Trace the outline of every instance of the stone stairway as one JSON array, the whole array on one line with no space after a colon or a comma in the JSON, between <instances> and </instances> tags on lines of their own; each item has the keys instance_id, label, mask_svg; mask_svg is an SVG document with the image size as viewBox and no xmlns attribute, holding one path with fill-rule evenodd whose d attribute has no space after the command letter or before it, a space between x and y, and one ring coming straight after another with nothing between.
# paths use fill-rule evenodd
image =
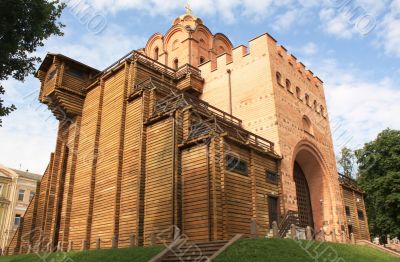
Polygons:
<instances>
[{"instance_id":1,"label":"stone stairway","mask_svg":"<svg viewBox=\"0 0 400 262\"><path fill-rule=\"evenodd\" d=\"M190 261L201 262L210 261L210 259L213 255L224 247L229 241L211 241L213 242L201 243L186 242L173 248L158 261L167 262Z\"/></svg>"}]
</instances>

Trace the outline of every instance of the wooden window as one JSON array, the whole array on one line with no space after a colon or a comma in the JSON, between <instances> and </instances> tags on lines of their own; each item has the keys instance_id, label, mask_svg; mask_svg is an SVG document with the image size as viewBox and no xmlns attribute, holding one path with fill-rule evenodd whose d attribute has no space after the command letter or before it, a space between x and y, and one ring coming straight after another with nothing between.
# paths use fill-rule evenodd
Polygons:
<instances>
[{"instance_id":1,"label":"wooden window","mask_svg":"<svg viewBox=\"0 0 400 262\"><path fill-rule=\"evenodd\" d=\"M363 211L359 209L358 211L357 209L358 219L363 221L364 219L364 215Z\"/></svg>"},{"instance_id":2,"label":"wooden window","mask_svg":"<svg viewBox=\"0 0 400 262\"><path fill-rule=\"evenodd\" d=\"M85 78L85 75L83 71L73 67L71 67L66 70L67 74L68 74L75 77L83 79Z\"/></svg>"},{"instance_id":3,"label":"wooden window","mask_svg":"<svg viewBox=\"0 0 400 262\"><path fill-rule=\"evenodd\" d=\"M14 225L19 226L20 224L21 219L21 215L18 215L18 213L15 217L14 221Z\"/></svg>"},{"instance_id":4,"label":"wooden window","mask_svg":"<svg viewBox=\"0 0 400 262\"><path fill-rule=\"evenodd\" d=\"M278 72L276 72L276 79L278 84L282 86L282 78L280 73Z\"/></svg>"},{"instance_id":5,"label":"wooden window","mask_svg":"<svg viewBox=\"0 0 400 262\"><path fill-rule=\"evenodd\" d=\"M18 201L23 201L24 200L25 190L21 190L23 189L19 190L18 197Z\"/></svg>"},{"instance_id":6,"label":"wooden window","mask_svg":"<svg viewBox=\"0 0 400 262\"><path fill-rule=\"evenodd\" d=\"M345 206L345 211L347 216L350 216L351 215L350 208L349 206Z\"/></svg>"},{"instance_id":7,"label":"wooden window","mask_svg":"<svg viewBox=\"0 0 400 262\"><path fill-rule=\"evenodd\" d=\"M48 74L47 81L49 81L53 79L56 74L56 69L53 70Z\"/></svg>"},{"instance_id":8,"label":"wooden window","mask_svg":"<svg viewBox=\"0 0 400 262\"><path fill-rule=\"evenodd\" d=\"M277 173L275 172L270 171L266 171L266 180L268 183L277 184L278 184L279 180L279 177Z\"/></svg>"},{"instance_id":9,"label":"wooden window","mask_svg":"<svg viewBox=\"0 0 400 262\"><path fill-rule=\"evenodd\" d=\"M226 162L225 165L226 170L229 171L241 174L242 175L248 175L248 169L247 162L244 161L239 159L238 157L230 155L227 155L225 159Z\"/></svg>"}]
</instances>

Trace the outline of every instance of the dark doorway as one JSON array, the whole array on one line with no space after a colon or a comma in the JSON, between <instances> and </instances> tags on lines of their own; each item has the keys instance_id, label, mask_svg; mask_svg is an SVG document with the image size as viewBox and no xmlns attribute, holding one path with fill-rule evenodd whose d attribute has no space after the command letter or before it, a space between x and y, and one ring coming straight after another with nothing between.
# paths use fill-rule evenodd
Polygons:
<instances>
[{"instance_id":1,"label":"dark doorway","mask_svg":"<svg viewBox=\"0 0 400 262\"><path fill-rule=\"evenodd\" d=\"M351 234L354 233L353 230L353 226L352 225L348 225L348 237L351 238Z\"/></svg>"},{"instance_id":2,"label":"dark doorway","mask_svg":"<svg viewBox=\"0 0 400 262\"><path fill-rule=\"evenodd\" d=\"M297 162L295 162L294 169L294 178L296 186L296 190L297 202L299 218L300 226L305 228L305 227L309 226L314 229L314 225L312 211L310 196L308 184L302 169Z\"/></svg>"},{"instance_id":3,"label":"dark doorway","mask_svg":"<svg viewBox=\"0 0 400 262\"><path fill-rule=\"evenodd\" d=\"M269 222L269 227L272 228L272 224L274 220L275 221L278 223L278 198L276 197L268 196L268 200Z\"/></svg>"}]
</instances>

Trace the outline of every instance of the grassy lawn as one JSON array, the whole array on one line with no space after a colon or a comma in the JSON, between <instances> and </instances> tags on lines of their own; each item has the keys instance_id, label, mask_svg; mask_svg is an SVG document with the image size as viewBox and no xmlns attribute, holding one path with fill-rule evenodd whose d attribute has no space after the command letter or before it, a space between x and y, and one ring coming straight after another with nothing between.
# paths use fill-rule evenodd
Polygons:
<instances>
[{"instance_id":1,"label":"grassy lawn","mask_svg":"<svg viewBox=\"0 0 400 262\"><path fill-rule=\"evenodd\" d=\"M43 262L47 261L56 262L105 262L121 262L146 262L164 249L164 246L156 246L158 247L140 248L112 249L106 250L96 250L80 252L60 253L54 253L50 255L46 256L46 254L40 254L40 256L36 254L0 257L0 262Z\"/></svg>"},{"instance_id":2,"label":"grassy lawn","mask_svg":"<svg viewBox=\"0 0 400 262\"><path fill-rule=\"evenodd\" d=\"M263 261L284 262L342 262L400 262L400 258L382 252L365 246L339 244L303 241L297 241L282 239L244 239L237 242L213 261L218 262L226 262L230 261L251 262Z\"/></svg>"}]
</instances>

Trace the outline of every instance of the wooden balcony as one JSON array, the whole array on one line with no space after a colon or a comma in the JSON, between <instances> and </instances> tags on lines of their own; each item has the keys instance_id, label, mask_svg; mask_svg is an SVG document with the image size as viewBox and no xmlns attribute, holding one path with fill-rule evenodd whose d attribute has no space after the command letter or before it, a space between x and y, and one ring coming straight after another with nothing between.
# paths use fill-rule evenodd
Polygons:
<instances>
[{"instance_id":1,"label":"wooden balcony","mask_svg":"<svg viewBox=\"0 0 400 262\"><path fill-rule=\"evenodd\" d=\"M93 76L99 73L99 71L62 55L56 54L48 54L37 72L37 76L41 82L41 90L39 96L40 102L46 104L58 120L62 121L67 118L82 114L81 113L85 96L84 89L90 83Z\"/></svg>"}]
</instances>

